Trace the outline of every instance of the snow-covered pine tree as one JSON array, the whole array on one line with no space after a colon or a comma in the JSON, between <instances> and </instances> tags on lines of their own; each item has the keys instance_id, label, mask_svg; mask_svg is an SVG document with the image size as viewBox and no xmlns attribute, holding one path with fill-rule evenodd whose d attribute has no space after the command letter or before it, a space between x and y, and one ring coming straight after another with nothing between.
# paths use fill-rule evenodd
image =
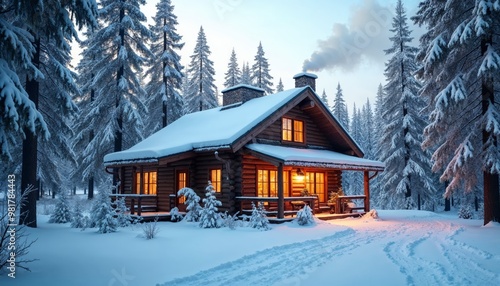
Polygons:
<instances>
[{"instance_id":1,"label":"snow-covered pine tree","mask_svg":"<svg viewBox=\"0 0 500 286\"><path fill-rule=\"evenodd\" d=\"M183 217L180 213L178 208L176 207L175 207L171 209L170 212L171 219L170 220L174 222L178 222L182 220L183 218Z\"/></svg>"},{"instance_id":2,"label":"snow-covered pine tree","mask_svg":"<svg viewBox=\"0 0 500 286\"><path fill-rule=\"evenodd\" d=\"M72 218L71 221L71 225L69 225L73 228L79 228L84 229L87 227L89 219L88 216L84 215L83 213L83 209L82 202L79 200L75 200L74 203L73 211L71 213Z\"/></svg>"},{"instance_id":3,"label":"snow-covered pine tree","mask_svg":"<svg viewBox=\"0 0 500 286\"><path fill-rule=\"evenodd\" d=\"M342 89L339 82L337 86L337 91L335 97L333 105L331 108L332 113L343 127L347 130L349 130L349 119L347 106L345 102L342 90Z\"/></svg>"},{"instance_id":4,"label":"snow-covered pine tree","mask_svg":"<svg viewBox=\"0 0 500 286\"><path fill-rule=\"evenodd\" d=\"M298 211L296 216L295 221L300 225L309 225L314 223L314 216L310 207L306 204L303 208Z\"/></svg>"},{"instance_id":5,"label":"snow-covered pine tree","mask_svg":"<svg viewBox=\"0 0 500 286\"><path fill-rule=\"evenodd\" d=\"M435 148L433 155L433 170L442 172L440 181L449 182L444 196L449 198L454 190L463 189L467 192L473 191L475 185L482 184L484 196L484 224L494 221L500 221L500 198L499 187L500 157L498 145L500 132L499 123L500 119L498 101L498 83L500 79L500 43L499 39L500 23L500 6L498 1L487 0L469 1L449 1L445 2L430 0L421 4L417 13L413 19L417 24L426 26L428 30L420 39L421 46L417 58L423 66L417 74L425 81L420 94L429 100L430 123L425 129L423 146L428 149Z\"/></svg>"},{"instance_id":6,"label":"snow-covered pine tree","mask_svg":"<svg viewBox=\"0 0 500 286\"><path fill-rule=\"evenodd\" d=\"M59 47L52 38L41 37L41 54L40 65L42 69L46 74L44 79L39 79L39 110L42 114L47 124L48 129L51 135L50 140L44 140L38 137L38 148L37 152L38 168L38 176L44 187L51 189L56 193L63 189L67 189L71 188L70 181L66 179L70 176L70 170L73 170L76 164L76 155L73 151L70 140L74 133L70 125L70 118L76 114L77 108L72 99L73 95L77 95L81 92L76 83L76 79L77 75L68 68L71 59L69 47Z\"/></svg>"},{"instance_id":7,"label":"snow-covered pine tree","mask_svg":"<svg viewBox=\"0 0 500 286\"><path fill-rule=\"evenodd\" d=\"M282 80L280 77L278 84L276 88L276 92L280 92L284 91L284 86L282 82Z\"/></svg>"},{"instance_id":8,"label":"snow-covered pine tree","mask_svg":"<svg viewBox=\"0 0 500 286\"><path fill-rule=\"evenodd\" d=\"M242 70L241 78L240 83L243 84L252 85L251 74L250 68L248 62L247 63L243 63Z\"/></svg>"},{"instance_id":9,"label":"snow-covered pine tree","mask_svg":"<svg viewBox=\"0 0 500 286\"><path fill-rule=\"evenodd\" d=\"M365 139L361 142L359 142L364 152L364 158L371 159L375 159L376 146L376 139L374 129L375 128L373 114L369 98L366 103L362 108L361 119L361 129Z\"/></svg>"},{"instance_id":10,"label":"snow-covered pine tree","mask_svg":"<svg viewBox=\"0 0 500 286\"><path fill-rule=\"evenodd\" d=\"M49 223L64 223L71 222L72 218L71 211L70 211L68 199L65 191L61 191L58 195L57 202L55 206L54 213L50 216L49 221Z\"/></svg>"},{"instance_id":11,"label":"snow-covered pine tree","mask_svg":"<svg viewBox=\"0 0 500 286\"><path fill-rule=\"evenodd\" d=\"M69 42L78 37L74 21L80 27L97 24L95 18L97 7L95 1L62 2L54 0L34 2L30 1L6 1L2 2L0 25L0 36L2 40L0 44L0 106L4 112L0 122L0 156L12 159L9 148L13 141L14 136L21 136L23 140L21 179L21 189L23 193L31 186L37 185L37 164L38 136L48 140L49 133L48 127L37 107L39 100L39 81L49 76L41 66L41 36L52 40L60 50L69 50ZM37 227L36 208L37 192L31 192L26 203L21 206L20 224L24 224L30 227ZM21 78L27 79L21 83Z\"/></svg>"},{"instance_id":12,"label":"snow-covered pine tree","mask_svg":"<svg viewBox=\"0 0 500 286\"><path fill-rule=\"evenodd\" d=\"M89 227L97 227L99 233L103 233L116 232L118 225L117 220L115 216L116 213L112 206L111 198L109 196L110 192L105 189L101 189L98 194L92 206Z\"/></svg>"},{"instance_id":13,"label":"snow-covered pine tree","mask_svg":"<svg viewBox=\"0 0 500 286\"><path fill-rule=\"evenodd\" d=\"M195 192L193 189L185 187L185 188L180 189L177 194L179 196L184 196L184 203L186 206L186 214L184 218L187 222L198 222L200 218L201 214L201 207L199 204L200 198Z\"/></svg>"},{"instance_id":14,"label":"snow-covered pine tree","mask_svg":"<svg viewBox=\"0 0 500 286\"><path fill-rule=\"evenodd\" d=\"M254 63L251 68L251 81L255 87L263 88L266 94L272 94L273 90L272 86L273 86L272 80L273 78L270 74L270 69L269 64L262 46L260 41L258 46L257 53L254 59Z\"/></svg>"},{"instance_id":15,"label":"snow-covered pine tree","mask_svg":"<svg viewBox=\"0 0 500 286\"><path fill-rule=\"evenodd\" d=\"M128 226L135 221L133 217L131 215L129 211L129 209L126 205L125 199L124 197L120 197L114 201L114 210L115 208L117 226L122 227L126 227Z\"/></svg>"},{"instance_id":16,"label":"snow-covered pine tree","mask_svg":"<svg viewBox=\"0 0 500 286\"><path fill-rule=\"evenodd\" d=\"M331 111L331 109L325 89L324 88L321 96L322 103L323 102L329 111Z\"/></svg>"},{"instance_id":17,"label":"snow-covered pine tree","mask_svg":"<svg viewBox=\"0 0 500 286\"><path fill-rule=\"evenodd\" d=\"M177 53L183 48L182 37L176 32L177 21L177 17L174 13L174 5L172 5L170 0L160 0L156 5L156 14L153 19L155 25L149 26L153 36L151 43L150 49L154 56L150 60L145 76L148 80L145 90L147 95L145 103L148 108L148 119L145 125L145 136L148 136L182 116L183 103L183 99L179 92L181 88L183 75L182 71L183 67L180 62L180 55Z\"/></svg>"},{"instance_id":18,"label":"snow-covered pine tree","mask_svg":"<svg viewBox=\"0 0 500 286\"><path fill-rule=\"evenodd\" d=\"M346 182L343 186L346 194L353 195L359 195L363 194L363 183L364 185L363 177L363 173L358 171L344 171L343 174L345 174ZM349 130L352 137L357 144L362 148L363 144L365 141L365 134L363 134L363 126L362 117L360 109L356 107L356 103L353 106L353 113L351 123Z\"/></svg>"},{"instance_id":19,"label":"snow-covered pine tree","mask_svg":"<svg viewBox=\"0 0 500 286\"><path fill-rule=\"evenodd\" d=\"M238 65L237 61L237 57L234 48L233 48L231 53L230 60L229 60L227 72L225 74L225 78L224 87L227 88L234 86L240 83L241 81L241 71Z\"/></svg>"},{"instance_id":20,"label":"snow-covered pine tree","mask_svg":"<svg viewBox=\"0 0 500 286\"><path fill-rule=\"evenodd\" d=\"M261 230L270 230L269 221L266 215L266 211L263 202L258 202L257 208L253 202L252 203L252 211L251 215L249 219L249 227L255 228Z\"/></svg>"},{"instance_id":21,"label":"snow-covered pine tree","mask_svg":"<svg viewBox=\"0 0 500 286\"><path fill-rule=\"evenodd\" d=\"M218 106L214 81L215 71L213 66L213 62L209 58L211 52L202 26L200 30L198 34L197 42L192 55L190 56L191 60L188 69L188 75L189 83L188 94L185 94L184 112L189 113L212 108Z\"/></svg>"},{"instance_id":22,"label":"snow-covered pine tree","mask_svg":"<svg viewBox=\"0 0 500 286\"><path fill-rule=\"evenodd\" d=\"M425 102L417 95L421 85L414 75L418 67L415 60L416 48L411 46L411 31L408 27L406 13L401 1L398 1L391 31L395 35L390 38L392 46L384 52L392 56L386 64L385 75L388 81L384 88L385 96L383 103L384 112L382 117L384 130L380 139L380 159L387 165L380 179L381 185L381 193L385 193L387 201L383 203L384 207L395 209L415 209L422 199L430 199L436 192L432 178L430 159L430 153L422 150L421 146L422 140L422 133L426 122L420 111L424 108Z\"/></svg>"},{"instance_id":23,"label":"snow-covered pine tree","mask_svg":"<svg viewBox=\"0 0 500 286\"><path fill-rule=\"evenodd\" d=\"M91 139L84 151L86 155L83 163L86 176L96 171L92 165L102 165L103 159L99 154L120 151L131 146L139 141L142 137L143 119L146 115L146 108L142 101L146 94L141 83L141 74L148 58L153 56L146 44L151 37L151 31L144 25L146 18L140 9L141 5L145 4L145 0L129 0L123 1L101 0L99 12L101 26L86 43L82 61L93 62L85 78L90 81L83 84L88 86L87 91L92 94L85 94L87 106L81 109L85 111L77 121L84 127L79 128L80 133L77 138L83 140L92 133ZM113 185L118 185L118 177L116 173L113 177Z\"/></svg>"},{"instance_id":24,"label":"snow-covered pine tree","mask_svg":"<svg viewBox=\"0 0 500 286\"><path fill-rule=\"evenodd\" d=\"M203 200L204 205L201 210L200 218L200 222L199 226L202 228L219 228L221 225L221 217L217 207L221 206L222 204L217 198L216 200L214 187L209 180L206 189L205 197Z\"/></svg>"}]
</instances>

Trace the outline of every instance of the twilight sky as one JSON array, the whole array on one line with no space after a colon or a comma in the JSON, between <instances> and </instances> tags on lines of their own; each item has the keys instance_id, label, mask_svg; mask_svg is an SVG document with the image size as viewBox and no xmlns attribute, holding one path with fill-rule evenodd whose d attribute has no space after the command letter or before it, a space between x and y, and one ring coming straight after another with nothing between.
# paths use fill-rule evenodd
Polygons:
<instances>
[{"instance_id":1,"label":"twilight sky","mask_svg":"<svg viewBox=\"0 0 500 286\"><path fill-rule=\"evenodd\" d=\"M383 51L391 46L389 39L396 0L309 0L172 0L179 24L176 29L183 38L185 45L181 52L183 66L188 67L190 56L193 52L200 26L203 26L211 52L211 59L214 63L216 83L219 91L223 89L224 75L227 69L231 51L234 47L240 66L244 62L248 62L252 65L260 41L270 65L270 73L273 78L275 87L281 77L286 90L294 87L292 76L304 70L317 74L317 93L321 95L324 88L331 104L335 95L337 84L340 83L351 115L353 102L360 108L369 97L373 106L379 82L384 84L384 64L387 59ZM142 9L150 21L155 12L157 0L147 0L147 5ZM404 4L407 12L407 17L411 17L417 9L418 0L404 0ZM414 28L415 47L418 43L419 29Z\"/></svg>"}]
</instances>

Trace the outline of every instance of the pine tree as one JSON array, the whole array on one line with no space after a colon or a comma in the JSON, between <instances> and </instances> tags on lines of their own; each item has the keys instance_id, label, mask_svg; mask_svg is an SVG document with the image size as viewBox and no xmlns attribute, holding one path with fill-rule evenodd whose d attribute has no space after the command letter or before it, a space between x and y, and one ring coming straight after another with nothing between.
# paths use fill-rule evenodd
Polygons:
<instances>
[{"instance_id":1,"label":"pine tree","mask_svg":"<svg viewBox=\"0 0 500 286\"><path fill-rule=\"evenodd\" d=\"M184 112L187 113L213 108L218 106L214 82L215 71L213 66L213 62L208 58L211 54L203 28L201 26L198 36L196 45L194 49L188 69L189 86L187 96L185 93L185 101Z\"/></svg>"},{"instance_id":2,"label":"pine tree","mask_svg":"<svg viewBox=\"0 0 500 286\"><path fill-rule=\"evenodd\" d=\"M184 196L184 203L186 206L186 214L184 218L187 222L197 222L200 220L201 212L201 206L199 205L200 197L195 193L193 189L189 188L183 188L178 191L177 195L180 196Z\"/></svg>"},{"instance_id":3,"label":"pine tree","mask_svg":"<svg viewBox=\"0 0 500 286\"><path fill-rule=\"evenodd\" d=\"M174 5L172 5L170 0L162 0L156 4L156 14L153 19L155 24L149 27L153 36L150 49L154 56L152 58L149 63L149 67L145 74L145 78L150 79L145 88L147 96L145 104L148 108L148 119L145 125L145 136L148 136L182 116L183 99L179 92L181 88L183 75L182 71L183 67L180 62L180 56L178 53L184 45L181 41L182 37L176 32L177 21L177 17L174 13Z\"/></svg>"},{"instance_id":4,"label":"pine tree","mask_svg":"<svg viewBox=\"0 0 500 286\"><path fill-rule=\"evenodd\" d=\"M297 212L297 215L295 219L299 225L309 225L314 223L314 217L311 208L306 204L302 209Z\"/></svg>"},{"instance_id":5,"label":"pine tree","mask_svg":"<svg viewBox=\"0 0 500 286\"><path fill-rule=\"evenodd\" d=\"M257 53L254 59L254 63L251 69L251 81L254 86L264 89L266 94L272 94L273 92L272 85L273 87L272 79L274 78L269 74L270 70L268 61L266 57L261 43L260 42L257 51Z\"/></svg>"},{"instance_id":6,"label":"pine tree","mask_svg":"<svg viewBox=\"0 0 500 286\"><path fill-rule=\"evenodd\" d=\"M50 140L44 140L38 137L38 148L37 152L38 168L38 175L42 184L57 193L62 189L66 189L70 187L68 179L70 170L74 169L76 163L75 159L76 155L73 151L70 140L73 135L73 131L70 125L70 118L76 114L77 108L71 97L81 92L76 83L76 74L68 69L71 58L69 48L62 49L56 45L54 39L48 39L42 36L41 41L41 56L40 65L46 74L45 78L39 80L39 104L38 108L45 120L51 136Z\"/></svg>"},{"instance_id":7,"label":"pine tree","mask_svg":"<svg viewBox=\"0 0 500 286\"><path fill-rule=\"evenodd\" d=\"M69 51L69 42L78 37L74 21L79 28L96 25L95 17L97 8L95 2L86 0L63 2L52 0L45 1L12 1L2 2L0 25L0 36L2 40L0 46L0 91L0 103L6 116L2 116L0 127L0 142L1 154L10 158L9 146L15 133L23 137L21 181L21 191L23 195L32 186L37 185L37 168L38 135L47 140L49 134L48 127L37 107L39 103L40 91L40 81L50 75L42 68L42 38L51 40L60 51ZM37 227L36 206L37 192L30 192L26 203L21 206L19 222L30 227ZM20 80L21 73L26 80L23 85ZM56 67L61 73L56 76L63 74L62 67Z\"/></svg>"},{"instance_id":8,"label":"pine tree","mask_svg":"<svg viewBox=\"0 0 500 286\"><path fill-rule=\"evenodd\" d=\"M278 84L276 88L276 92L280 92L284 91L284 86L282 82L282 80L280 77Z\"/></svg>"},{"instance_id":9,"label":"pine tree","mask_svg":"<svg viewBox=\"0 0 500 286\"><path fill-rule=\"evenodd\" d=\"M211 182L209 180L206 189L205 197L203 200L204 205L201 210L200 222L199 226L202 228L219 228L221 225L221 217L218 211L218 207L222 205L222 203L216 199L215 195L215 191Z\"/></svg>"},{"instance_id":10,"label":"pine tree","mask_svg":"<svg viewBox=\"0 0 500 286\"><path fill-rule=\"evenodd\" d=\"M328 110L331 110L330 104L329 104L327 95L325 89L323 89L323 94L322 92L321 99L323 103L324 103Z\"/></svg>"},{"instance_id":11,"label":"pine tree","mask_svg":"<svg viewBox=\"0 0 500 286\"><path fill-rule=\"evenodd\" d=\"M252 203L252 213L249 220L249 227L255 228L261 230L270 230L269 221L266 215L266 211L263 202L258 202L257 208L253 202Z\"/></svg>"},{"instance_id":12,"label":"pine tree","mask_svg":"<svg viewBox=\"0 0 500 286\"><path fill-rule=\"evenodd\" d=\"M49 221L49 223L64 223L71 222L72 218L71 212L69 206L68 198L67 197L66 192L62 191L61 191L58 196L56 205L54 211L54 213L50 216Z\"/></svg>"},{"instance_id":13,"label":"pine tree","mask_svg":"<svg viewBox=\"0 0 500 286\"><path fill-rule=\"evenodd\" d=\"M417 73L425 82L420 94L429 101L430 123L425 129L423 146L428 149L435 148L433 155L433 170L442 172L440 180L448 183L445 194L448 199L454 190L461 189L471 193L476 185L483 183L484 201L484 224L494 221L500 221L500 194L499 190L500 154L497 142L500 134L499 121L498 90L497 86L500 79L500 43L498 39L500 28L500 6L497 1L488 0L468 1L448 1L444 3L439 1L429 0L420 5L417 14L413 19L417 24L426 26L429 30L420 38L421 46L417 57L423 66Z\"/></svg>"},{"instance_id":14,"label":"pine tree","mask_svg":"<svg viewBox=\"0 0 500 286\"><path fill-rule=\"evenodd\" d=\"M80 200L75 200L73 210L71 214L72 218L71 219L71 227L74 228L79 228L84 229L87 227L89 218L83 214L83 210L82 203Z\"/></svg>"},{"instance_id":15,"label":"pine tree","mask_svg":"<svg viewBox=\"0 0 500 286\"><path fill-rule=\"evenodd\" d=\"M122 227L126 227L130 225L134 220L129 211L129 209L126 205L125 198L123 197L119 197L121 198L116 199L114 203L114 210L115 208L117 226Z\"/></svg>"},{"instance_id":16,"label":"pine tree","mask_svg":"<svg viewBox=\"0 0 500 286\"><path fill-rule=\"evenodd\" d=\"M246 64L244 63L242 67L242 71L240 83L243 84L252 85L251 74L249 65L247 62Z\"/></svg>"},{"instance_id":17,"label":"pine tree","mask_svg":"<svg viewBox=\"0 0 500 286\"><path fill-rule=\"evenodd\" d=\"M376 146L376 139L374 130L375 126L374 121L374 117L369 99L367 99L366 105L363 105L361 116L361 126L362 134L364 134L364 139L361 143L361 146L364 152L364 158L371 159L375 159Z\"/></svg>"},{"instance_id":18,"label":"pine tree","mask_svg":"<svg viewBox=\"0 0 500 286\"><path fill-rule=\"evenodd\" d=\"M405 10L401 1L398 1L391 31L395 34L390 39L392 43L392 47L386 50L386 54L393 55L386 64L385 75L388 81L384 88L385 96L383 103L384 111L383 115L384 131L380 139L380 159L385 162L386 167L381 179L381 192L387 194L386 208L411 209L416 208L416 203L421 199L422 195L427 199L433 196L436 192L432 178L430 163L430 153L421 150L422 133L426 123L420 112L426 103L417 95L421 86L414 76L417 66L415 60L416 48L409 46L412 39L408 25Z\"/></svg>"},{"instance_id":19,"label":"pine tree","mask_svg":"<svg viewBox=\"0 0 500 286\"><path fill-rule=\"evenodd\" d=\"M347 194L354 195L359 195L363 194L363 174L358 171L344 171L346 184L343 187ZM350 128L350 133L355 142L361 147L363 146L363 142L365 142L365 134L363 133L362 118L361 112L354 103L353 108L353 113Z\"/></svg>"},{"instance_id":20,"label":"pine tree","mask_svg":"<svg viewBox=\"0 0 500 286\"><path fill-rule=\"evenodd\" d=\"M226 73L225 74L225 78L224 87L227 88L234 86L240 83L241 81L241 71L239 68L237 61L237 57L234 48L233 49L231 55L230 60L228 64L228 69Z\"/></svg>"},{"instance_id":21,"label":"pine tree","mask_svg":"<svg viewBox=\"0 0 500 286\"><path fill-rule=\"evenodd\" d=\"M83 84L88 86L87 90L94 94L85 94L87 106L81 109L86 112L78 120L81 126L78 138L84 140L93 130L92 138L85 149L87 156L84 160L84 165L88 175L96 171L90 166L96 164L102 165L103 157L98 156L100 152L120 151L131 146L139 141L142 137L143 118L145 117L146 109L142 101L146 94L141 84L140 78L147 59L153 57L145 42L151 38L151 31L143 25L146 19L139 6L145 3L141 0L129 0L125 1L101 0L99 14L102 25L86 43L83 62L93 62L89 72L90 76L85 77L91 81ZM113 184L118 186L118 177L116 172L113 176ZM97 123L104 126L97 128Z\"/></svg>"},{"instance_id":22,"label":"pine tree","mask_svg":"<svg viewBox=\"0 0 500 286\"><path fill-rule=\"evenodd\" d=\"M90 223L90 227L97 227L99 233L103 233L116 232L118 225L117 221L115 217L116 212L114 210L112 206L111 200L109 196L109 192L105 189L101 189L98 194L95 201L93 203L91 211Z\"/></svg>"},{"instance_id":23,"label":"pine tree","mask_svg":"<svg viewBox=\"0 0 500 286\"><path fill-rule=\"evenodd\" d=\"M347 106L345 102L342 90L340 83L338 83L337 90L334 101L332 109L332 113L337 119L342 126L347 130L348 130L349 126L349 119L348 115Z\"/></svg>"}]
</instances>

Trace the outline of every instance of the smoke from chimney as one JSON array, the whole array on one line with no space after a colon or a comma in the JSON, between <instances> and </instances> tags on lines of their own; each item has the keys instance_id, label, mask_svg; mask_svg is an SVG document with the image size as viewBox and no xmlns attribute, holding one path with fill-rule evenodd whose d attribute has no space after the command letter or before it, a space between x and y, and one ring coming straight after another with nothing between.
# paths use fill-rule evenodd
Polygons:
<instances>
[{"instance_id":1,"label":"smoke from chimney","mask_svg":"<svg viewBox=\"0 0 500 286\"><path fill-rule=\"evenodd\" d=\"M316 71L336 69L340 69L346 71L351 71L357 68L364 59L384 63L384 49L390 48L390 42L389 37L393 35L389 31L392 27L393 9L379 4L376 0L364 0L360 5L352 8L351 11L348 24L344 24L334 23L332 33L328 39L318 41L318 49L307 59L303 62L303 71Z\"/></svg>"}]
</instances>

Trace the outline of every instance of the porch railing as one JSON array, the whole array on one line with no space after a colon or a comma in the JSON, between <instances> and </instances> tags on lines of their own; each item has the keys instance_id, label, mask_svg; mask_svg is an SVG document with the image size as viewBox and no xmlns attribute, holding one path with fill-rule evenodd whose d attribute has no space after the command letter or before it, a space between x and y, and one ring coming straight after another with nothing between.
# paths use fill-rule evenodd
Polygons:
<instances>
[{"instance_id":1,"label":"porch railing","mask_svg":"<svg viewBox=\"0 0 500 286\"><path fill-rule=\"evenodd\" d=\"M122 197L126 199L126 204L130 206L129 208L132 215L137 211L137 215L141 217L141 212L145 210L152 210L156 211L158 207L158 202L157 195L141 194L110 194L110 197L117 199Z\"/></svg>"},{"instance_id":2,"label":"porch railing","mask_svg":"<svg viewBox=\"0 0 500 286\"><path fill-rule=\"evenodd\" d=\"M319 197L313 196L302 196L300 197L284 197L284 202L289 202L292 206L292 210L284 210L284 215L296 214L298 210L299 206L303 206L304 204L308 204L313 211L313 213ZM240 209L243 213L247 213L252 211L249 209L245 209L243 205L245 203L255 202L259 202L278 203L279 197L257 197L243 196L239 196L234 198L240 202ZM276 215L279 213L275 210L267 210L267 214Z\"/></svg>"}]
</instances>

